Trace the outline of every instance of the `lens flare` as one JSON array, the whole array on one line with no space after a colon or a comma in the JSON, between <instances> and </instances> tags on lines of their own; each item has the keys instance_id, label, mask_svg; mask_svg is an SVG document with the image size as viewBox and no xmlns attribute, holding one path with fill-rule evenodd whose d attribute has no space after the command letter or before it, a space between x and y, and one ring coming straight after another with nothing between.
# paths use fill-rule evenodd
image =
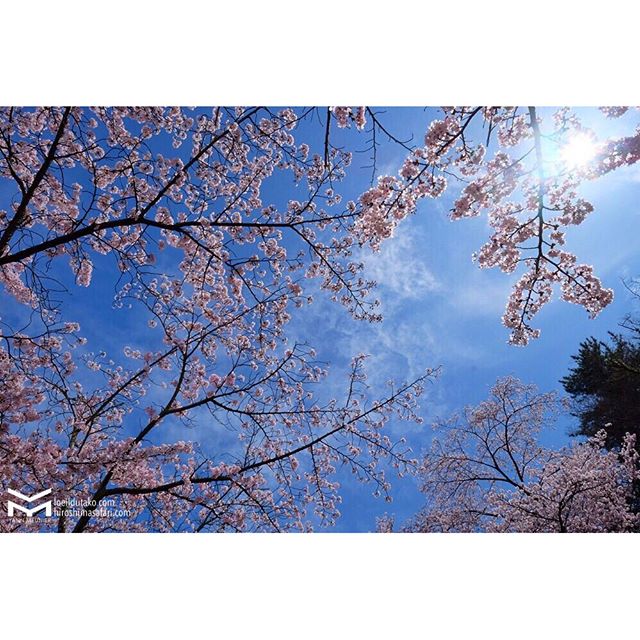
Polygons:
<instances>
[{"instance_id":1,"label":"lens flare","mask_svg":"<svg viewBox=\"0 0 640 640\"><path fill-rule=\"evenodd\" d=\"M561 159L568 168L578 168L584 166L595 157L598 147L592 138L586 134L580 133L570 139L560 152Z\"/></svg>"}]
</instances>

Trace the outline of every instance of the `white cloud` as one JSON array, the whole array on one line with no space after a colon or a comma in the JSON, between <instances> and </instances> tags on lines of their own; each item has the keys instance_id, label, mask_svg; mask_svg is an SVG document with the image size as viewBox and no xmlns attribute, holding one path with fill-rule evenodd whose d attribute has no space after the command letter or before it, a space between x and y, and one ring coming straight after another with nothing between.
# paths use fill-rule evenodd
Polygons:
<instances>
[{"instance_id":1,"label":"white cloud","mask_svg":"<svg viewBox=\"0 0 640 640\"><path fill-rule=\"evenodd\" d=\"M418 236L411 234L412 226L404 225L397 230L396 236L388 240L377 253L367 255L364 259L366 277L374 280L378 283L381 295L384 298L384 289L392 292L401 298L414 299L423 298L425 294L440 290L440 283L425 264L425 255L421 252L418 242Z\"/></svg>"},{"instance_id":2,"label":"white cloud","mask_svg":"<svg viewBox=\"0 0 640 640\"><path fill-rule=\"evenodd\" d=\"M492 278L490 272L478 270L477 276L466 278L462 281L452 282L447 298L450 307L470 318L476 316L494 316L498 320L504 311L511 288L512 281L502 273L500 278Z\"/></svg>"}]
</instances>

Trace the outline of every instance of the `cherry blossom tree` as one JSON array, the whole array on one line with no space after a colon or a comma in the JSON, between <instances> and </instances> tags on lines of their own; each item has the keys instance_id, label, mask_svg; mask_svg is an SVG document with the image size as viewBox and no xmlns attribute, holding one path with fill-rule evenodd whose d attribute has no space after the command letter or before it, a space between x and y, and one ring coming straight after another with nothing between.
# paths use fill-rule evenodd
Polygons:
<instances>
[{"instance_id":1,"label":"cherry blossom tree","mask_svg":"<svg viewBox=\"0 0 640 640\"><path fill-rule=\"evenodd\" d=\"M481 266L497 266L509 274L522 265L526 268L510 299L503 320L518 345L539 334L529 322L559 284L563 298L597 314L613 297L586 266L565 249L564 227L581 223L593 207L578 196L579 183L638 160L638 134L599 143L592 163L575 169L552 158L571 135L593 136L570 111L561 108L546 126L535 108L444 108L442 118L428 123L423 145L411 145L395 134L380 112L365 107L301 108L10 108L0 109L0 388L0 484L31 494L49 486L60 495L99 503L110 499L133 515L126 520L88 515L51 521L0 518L3 530L53 527L60 531L131 530L273 530L310 528L312 517L327 525L338 516L337 468L346 466L385 495L390 487L381 462L386 459L401 474L415 467L408 449L384 435L383 425L393 416L418 421L416 401L432 371L403 383L390 383L388 394L371 394L365 386L365 356L356 353L341 397L325 393L327 372L311 346L290 340L287 328L292 313L324 294L365 323L382 320L361 260L365 250L377 250L424 197L439 198L450 183L463 185L451 215L454 220L486 212L495 233L476 257ZM70 299L83 299L89 307L108 289L132 340L114 350L86 337L87 328L70 315ZM364 142L372 156L373 186L345 204L338 189L352 162L352 152L335 138L339 128L356 150ZM377 176L377 150L383 137L408 153L397 176ZM208 425L214 438L232 433L232 443L213 450L187 437L192 425ZM607 109L603 116L620 117L624 109Z\"/></svg>"},{"instance_id":2,"label":"cherry blossom tree","mask_svg":"<svg viewBox=\"0 0 640 640\"><path fill-rule=\"evenodd\" d=\"M436 436L421 465L420 476L427 504L406 527L407 531L576 532L621 532L638 530L640 515L633 510L634 485L640 478L640 461L635 446L635 435L628 434L618 451L607 450L604 429L588 440L557 450L542 447L538 438L541 427L550 425L561 404L554 394L538 394L534 387L513 378L503 378L494 385L488 400L436 425ZM390 531L394 523L387 517L378 521L378 531Z\"/></svg>"},{"instance_id":3,"label":"cherry blossom tree","mask_svg":"<svg viewBox=\"0 0 640 640\"><path fill-rule=\"evenodd\" d=\"M633 164L640 159L640 128L623 138L599 140L594 130L584 125L578 116L568 108L557 109L544 123L537 107L465 107L443 109L443 118L430 122L422 145L411 147L398 175L379 177L378 184L361 196L362 215L359 222L362 242L367 241L375 248L382 239L391 235L398 221L415 211L419 200L426 197L437 197L445 191L448 183L463 184L451 212L451 220L458 220L486 213L493 232L489 239L474 256L481 268L496 267L509 274L522 267L523 272L510 295L502 321L511 332L510 342L520 346L539 336L539 330L531 326L532 317L551 299L554 286L558 284L563 300L583 306L592 318L613 300L613 291L603 287L590 265L580 264L575 255L565 249L567 227L578 225L593 212L593 205L579 195L580 185L619 168ZM620 118L629 110L625 107L610 107L601 109L604 118Z\"/></svg>"},{"instance_id":4,"label":"cherry blossom tree","mask_svg":"<svg viewBox=\"0 0 640 640\"><path fill-rule=\"evenodd\" d=\"M380 493L389 494L382 459L402 474L413 463L406 446L384 436L383 425L393 416L416 420L415 403L430 372L405 384L392 384L386 396L370 397L365 384L364 355L355 354L343 397L328 397L321 384L327 372L309 345L290 341L285 331L292 309L311 303L311 279L358 319L377 321L376 303L353 255L355 213L334 212L341 199L334 190L350 161L350 154L325 143L315 155L307 143L297 143L292 132L301 120L315 116L315 110L225 109L204 110L115 108L5 108L0 114L0 174L8 208L0 213L0 280L4 288L0 358L0 476L2 484L29 495L49 487L57 497L98 506L111 502L129 517L96 517L89 508L74 518L63 513L56 519L0 517L3 530L55 529L59 531L158 530L259 530L308 529L314 520L326 525L337 518L339 499L335 471L345 465ZM116 287L113 302L129 320L131 342L112 352L87 342L76 319L69 318L68 298L97 287L96 277ZM212 450L188 439L190 425L208 425L213 438L231 434L233 443ZM269 182L287 177L300 199L262 201ZM343 116L326 111L327 122Z\"/></svg>"}]
</instances>

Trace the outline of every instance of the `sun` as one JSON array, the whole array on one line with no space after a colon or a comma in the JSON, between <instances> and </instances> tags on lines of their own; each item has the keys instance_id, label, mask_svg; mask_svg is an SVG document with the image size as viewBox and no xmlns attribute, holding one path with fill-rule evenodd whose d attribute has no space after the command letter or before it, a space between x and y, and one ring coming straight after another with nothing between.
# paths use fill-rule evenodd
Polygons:
<instances>
[{"instance_id":1,"label":"sun","mask_svg":"<svg viewBox=\"0 0 640 640\"><path fill-rule=\"evenodd\" d=\"M583 133L579 133L572 137L563 147L560 152L561 159L568 168L578 168L583 166L593 159L597 152L598 146L590 136Z\"/></svg>"}]
</instances>

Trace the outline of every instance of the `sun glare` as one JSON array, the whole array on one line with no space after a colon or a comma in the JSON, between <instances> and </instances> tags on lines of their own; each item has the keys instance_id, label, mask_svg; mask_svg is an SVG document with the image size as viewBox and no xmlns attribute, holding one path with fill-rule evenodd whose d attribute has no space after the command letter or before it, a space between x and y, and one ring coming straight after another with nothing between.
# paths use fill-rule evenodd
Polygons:
<instances>
[{"instance_id":1,"label":"sun glare","mask_svg":"<svg viewBox=\"0 0 640 640\"><path fill-rule=\"evenodd\" d=\"M572 137L562 149L560 153L563 162L569 168L577 168L586 165L596 154L597 150L597 146L591 137L582 133Z\"/></svg>"}]
</instances>

